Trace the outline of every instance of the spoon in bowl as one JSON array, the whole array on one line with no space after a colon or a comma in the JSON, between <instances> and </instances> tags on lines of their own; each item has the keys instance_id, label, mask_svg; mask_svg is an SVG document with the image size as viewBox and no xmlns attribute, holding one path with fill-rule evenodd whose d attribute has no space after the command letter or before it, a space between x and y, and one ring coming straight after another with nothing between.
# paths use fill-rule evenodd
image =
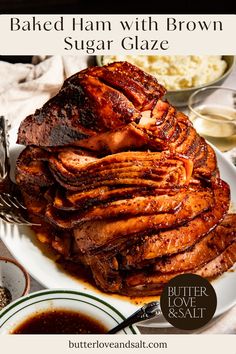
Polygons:
<instances>
[{"instance_id":1,"label":"spoon in bowl","mask_svg":"<svg viewBox=\"0 0 236 354\"><path fill-rule=\"evenodd\" d=\"M158 316L161 314L160 303L156 301L157 302L151 302L146 304L129 317L115 327L110 330L109 330L107 334L114 334L127 327L133 324L150 319Z\"/></svg>"}]
</instances>

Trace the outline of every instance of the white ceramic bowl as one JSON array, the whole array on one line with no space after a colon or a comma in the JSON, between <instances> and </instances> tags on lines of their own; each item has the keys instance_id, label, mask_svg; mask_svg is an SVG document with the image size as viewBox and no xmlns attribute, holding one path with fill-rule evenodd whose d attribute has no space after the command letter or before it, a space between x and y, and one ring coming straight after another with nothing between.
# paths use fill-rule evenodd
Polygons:
<instances>
[{"instance_id":1,"label":"white ceramic bowl","mask_svg":"<svg viewBox=\"0 0 236 354\"><path fill-rule=\"evenodd\" d=\"M79 312L92 318L104 325L108 330L114 327L125 319L122 313L108 303L94 296L72 290L53 289L51 290L44 290L30 294L10 304L0 312L0 334L9 334L16 327L34 314L38 312L55 309L61 309ZM138 334L139 332L135 326L131 326L119 332L119 334Z\"/></svg>"},{"instance_id":2,"label":"white ceramic bowl","mask_svg":"<svg viewBox=\"0 0 236 354\"><path fill-rule=\"evenodd\" d=\"M10 292L12 297L12 301L13 301L23 296L29 292L30 282L29 274L27 272L17 261L8 258L0 257L0 286L6 287Z\"/></svg>"}]
</instances>

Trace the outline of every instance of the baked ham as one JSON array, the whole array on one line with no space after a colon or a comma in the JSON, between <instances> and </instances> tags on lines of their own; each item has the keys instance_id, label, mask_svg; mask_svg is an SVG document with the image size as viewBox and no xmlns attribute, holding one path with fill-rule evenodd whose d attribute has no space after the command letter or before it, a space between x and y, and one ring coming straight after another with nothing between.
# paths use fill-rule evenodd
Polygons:
<instances>
[{"instance_id":1,"label":"baked ham","mask_svg":"<svg viewBox=\"0 0 236 354\"><path fill-rule=\"evenodd\" d=\"M236 260L236 215L228 213L230 198L229 186L220 177L214 151L196 131L186 115L178 111L164 99L165 89L151 76L129 63L121 62L101 67L95 67L84 70L67 79L58 94L20 124L17 142L26 146L16 162L16 181L22 192L22 196L30 218L41 225L33 227L40 241L49 244L65 259L89 269L98 287L104 291L136 296L159 294L167 282L176 275L188 272L199 274L207 278L217 276L231 267Z\"/></svg>"},{"instance_id":2,"label":"baked ham","mask_svg":"<svg viewBox=\"0 0 236 354\"><path fill-rule=\"evenodd\" d=\"M124 126L130 122L137 121L141 118L141 112L152 108L156 101L164 95L165 89L158 83L156 79L130 64L121 62L102 67L93 67L82 71L74 75L66 80L58 94L50 100L40 109L36 110L35 114L27 117L22 123L19 130L18 139L19 144L27 145L48 146L61 146L67 144L71 144L78 140L85 139L98 133L109 131Z\"/></svg>"}]
</instances>

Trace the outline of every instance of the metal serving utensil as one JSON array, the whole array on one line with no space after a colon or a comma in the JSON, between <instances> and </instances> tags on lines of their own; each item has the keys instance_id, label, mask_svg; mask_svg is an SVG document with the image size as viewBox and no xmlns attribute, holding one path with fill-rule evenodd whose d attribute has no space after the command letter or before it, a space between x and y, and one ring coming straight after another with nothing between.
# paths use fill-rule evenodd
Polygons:
<instances>
[{"instance_id":1,"label":"metal serving utensil","mask_svg":"<svg viewBox=\"0 0 236 354\"><path fill-rule=\"evenodd\" d=\"M17 192L16 185L11 181L10 176L9 148L8 137L8 126L7 122L3 116L0 116L0 218L5 222L13 224L24 225L34 225L26 219L25 215L26 209L21 202L17 197Z\"/></svg>"},{"instance_id":2,"label":"metal serving utensil","mask_svg":"<svg viewBox=\"0 0 236 354\"><path fill-rule=\"evenodd\" d=\"M129 317L115 327L110 330L109 330L107 334L114 334L127 327L139 322L151 319L151 318L158 317L161 313L160 303L157 301L153 302L151 302L146 304Z\"/></svg>"}]
</instances>

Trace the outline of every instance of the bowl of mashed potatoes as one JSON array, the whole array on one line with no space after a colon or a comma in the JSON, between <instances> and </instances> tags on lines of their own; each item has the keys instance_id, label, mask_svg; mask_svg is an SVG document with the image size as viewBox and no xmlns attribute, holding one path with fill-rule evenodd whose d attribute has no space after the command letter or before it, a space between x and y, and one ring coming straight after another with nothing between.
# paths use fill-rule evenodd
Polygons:
<instances>
[{"instance_id":1,"label":"bowl of mashed potatoes","mask_svg":"<svg viewBox=\"0 0 236 354\"><path fill-rule=\"evenodd\" d=\"M97 63L100 65L104 65L116 61L127 61L139 67L157 78L158 82L164 85L167 90L166 98L175 106L183 106L187 105L188 99L195 90L203 87L215 85L220 86L231 72L235 62L235 56L202 56L190 55L186 56L174 55L167 56L159 55L108 55L106 56L97 56Z\"/></svg>"}]
</instances>

